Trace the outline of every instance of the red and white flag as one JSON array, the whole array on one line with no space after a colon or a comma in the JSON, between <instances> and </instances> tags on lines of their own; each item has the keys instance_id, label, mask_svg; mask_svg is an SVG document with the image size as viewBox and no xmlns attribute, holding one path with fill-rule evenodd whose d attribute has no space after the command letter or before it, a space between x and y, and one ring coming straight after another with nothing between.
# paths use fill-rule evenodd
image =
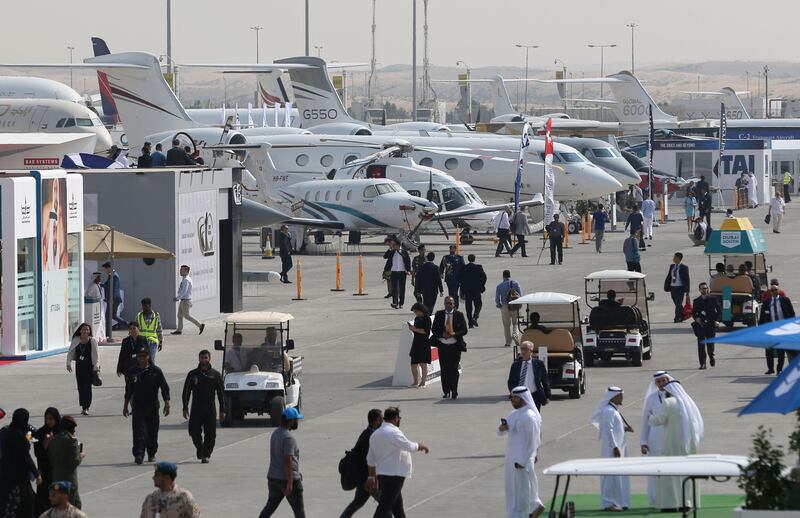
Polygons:
<instances>
[{"instance_id":1,"label":"red and white flag","mask_svg":"<svg viewBox=\"0 0 800 518\"><path fill-rule=\"evenodd\" d=\"M545 225L549 224L553 219L556 209L556 203L554 197L554 193L555 181L553 167L553 142L551 134L552 122L552 118L548 118L546 125L545 136L545 151L544 174L544 190L543 194L544 202L544 219Z\"/></svg>"}]
</instances>

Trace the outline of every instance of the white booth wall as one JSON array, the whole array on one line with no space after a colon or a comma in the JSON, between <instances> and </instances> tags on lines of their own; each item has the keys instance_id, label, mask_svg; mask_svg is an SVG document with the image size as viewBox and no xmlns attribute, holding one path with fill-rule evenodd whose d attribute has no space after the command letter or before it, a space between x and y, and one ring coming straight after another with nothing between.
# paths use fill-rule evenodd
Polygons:
<instances>
[{"instance_id":1,"label":"white booth wall","mask_svg":"<svg viewBox=\"0 0 800 518\"><path fill-rule=\"evenodd\" d=\"M66 351L75 328L83 321L83 202L82 177L68 177L64 170L49 170L0 175L0 196L2 207L1 239L3 244L2 263L2 337L0 341L1 358L27 359Z\"/></svg>"}]
</instances>

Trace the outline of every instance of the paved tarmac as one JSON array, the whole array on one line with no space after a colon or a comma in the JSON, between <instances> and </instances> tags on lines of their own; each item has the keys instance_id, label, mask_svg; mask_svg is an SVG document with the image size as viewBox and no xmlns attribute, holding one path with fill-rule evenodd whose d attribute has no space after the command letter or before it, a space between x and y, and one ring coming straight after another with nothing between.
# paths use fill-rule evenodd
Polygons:
<instances>
[{"instance_id":1,"label":"paved tarmac","mask_svg":"<svg viewBox=\"0 0 800 518\"><path fill-rule=\"evenodd\" d=\"M368 409L399 405L403 416L402 427L410 439L428 444L431 454L413 454L414 474L404 487L405 506L409 517L503 517L503 452L506 440L495 435L499 419L510 411L505 388L512 352L503 346L499 312L493 305L494 287L507 267L526 291L559 291L583 296L585 274L595 270L626 267L621 250L624 233L607 233L603 254L596 254L593 244L580 245L574 235L562 266L549 266L546 250L540 266L536 264L539 242L535 237L528 258L493 258L493 245L485 240L463 247L463 254L475 253L490 277L479 327L469 331L458 400L442 400L438 382L422 390L390 387L400 331L410 312L390 309L381 279L383 244L364 245L367 297L352 297L356 284L356 258L343 257L344 293L331 292L334 282L334 259L330 256L302 256L305 301L293 302L295 285L270 284L257 289L261 296L245 296L244 309L292 312L292 337L304 359L302 379L304 420L296 434L300 449L308 517L337 517L353 495L340 489L336 464L364 427ZM637 433L628 437L630 455L638 455L638 432L642 400L653 370L668 369L695 399L705 418L706 434L701 453L744 454L750 450L750 436L762 422L773 428L778 442L785 444L795 418L768 414L737 418L736 413L769 382L761 350L718 345L717 366L705 371L697 370L696 345L688 323L672 324L672 303L661 287L673 251L682 251L691 272L694 297L697 282L708 277L708 261L701 247L691 247L684 220L657 227L654 241L642 258L649 289L657 294L651 309L654 332L654 358L639 369L619 363L588 368L588 394L577 401L560 394L543 410L544 440L537 467L543 499L552 492L554 481L541 475L541 469L563 460L599 456L597 432L587 421L598 399L608 385L621 385L626 391L623 412ZM218 431L217 448L208 466L198 463L180 411L180 393L186 372L196 366L196 353L222 337L222 316L208 321L204 336L198 337L191 326L182 337L168 337L157 362L164 370L173 392L173 414L162 420L158 458L179 462L178 484L192 491L207 517L256 517L266 499L269 427L265 419L248 418L244 425ZM152 490L152 466L132 464L130 420L122 417L123 382L113 374L118 347L104 346L100 354L106 383L95 391L91 417L77 416L79 437L85 444L86 459L79 470L80 490L85 509L90 517L137 516L144 496ZM74 378L64 370L64 355L0 367L2 406L8 411L23 405L31 410L33 424L40 425L45 407L55 405L65 414L79 414ZM764 208L742 212L763 229L770 249L767 260L791 297L800 292L797 249L799 204L788 203L783 234L774 234L763 225ZM261 260L254 238L247 238L244 262L246 271L279 269L279 260ZM598 493L599 481L587 477L572 484L572 492ZM735 483L703 483L703 492L737 493ZM423 239L439 257L447 248L443 237ZM372 501L356 516L371 516L375 506ZM633 492L644 492L644 480L633 480ZM285 502L275 516L293 516ZM221 365L221 353L214 352L213 364ZM722 215L714 215L715 228Z\"/></svg>"}]
</instances>

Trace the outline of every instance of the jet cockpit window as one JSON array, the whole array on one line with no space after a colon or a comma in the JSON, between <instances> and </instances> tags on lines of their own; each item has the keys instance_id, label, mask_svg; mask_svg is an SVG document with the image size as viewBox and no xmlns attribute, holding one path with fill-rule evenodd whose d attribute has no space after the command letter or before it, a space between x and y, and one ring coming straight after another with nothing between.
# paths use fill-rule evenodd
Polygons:
<instances>
[{"instance_id":1,"label":"jet cockpit window","mask_svg":"<svg viewBox=\"0 0 800 518\"><path fill-rule=\"evenodd\" d=\"M619 158L623 158L621 154L618 150L614 148L610 148L610 150L614 156L614 157Z\"/></svg>"},{"instance_id":2,"label":"jet cockpit window","mask_svg":"<svg viewBox=\"0 0 800 518\"><path fill-rule=\"evenodd\" d=\"M92 125L95 126L99 126L97 127L103 126L103 124L102 122L99 118L95 117L91 117Z\"/></svg>"},{"instance_id":3,"label":"jet cockpit window","mask_svg":"<svg viewBox=\"0 0 800 518\"><path fill-rule=\"evenodd\" d=\"M67 118L65 122L64 127L74 127L76 124L75 119L73 118Z\"/></svg>"},{"instance_id":4,"label":"jet cockpit window","mask_svg":"<svg viewBox=\"0 0 800 518\"><path fill-rule=\"evenodd\" d=\"M553 157L553 163L559 163L562 161L560 157L556 154L554 152ZM546 160L545 159L545 155L542 151L542 153L539 153L539 155L542 161Z\"/></svg>"},{"instance_id":5,"label":"jet cockpit window","mask_svg":"<svg viewBox=\"0 0 800 518\"><path fill-rule=\"evenodd\" d=\"M376 187L379 195L387 194L395 191L392 184L384 183L380 184L377 184Z\"/></svg>"},{"instance_id":6,"label":"jet cockpit window","mask_svg":"<svg viewBox=\"0 0 800 518\"><path fill-rule=\"evenodd\" d=\"M421 195L420 191L418 190L409 190L408 193L413 196L420 197Z\"/></svg>"},{"instance_id":7,"label":"jet cockpit window","mask_svg":"<svg viewBox=\"0 0 800 518\"><path fill-rule=\"evenodd\" d=\"M77 126L84 127L90 127L92 126L92 122L90 118L79 118L75 120L77 121Z\"/></svg>"},{"instance_id":8,"label":"jet cockpit window","mask_svg":"<svg viewBox=\"0 0 800 518\"><path fill-rule=\"evenodd\" d=\"M577 163L584 162L584 159L578 153L568 152L562 152L558 154L564 162L573 163Z\"/></svg>"},{"instance_id":9,"label":"jet cockpit window","mask_svg":"<svg viewBox=\"0 0 800 518\"><path fill-rule=\"evenodd\" d=\"M441 202L439 191L435 190L431 191L429 190L427 194L428 199L438 204L442 203Z\"/></svg>"},{"instance_id":10,"label":"jet cockpit window","mask_svg":"<svg viewBox=\"0 0 800 518\"><path fill-rule=\"evenodd\" d=\"M365 189L363 194L364 198L373 198L377 196L378 192L375 186L374 185L370 185L365 188Z\"/></svg>"},{"instance_id":11,"label":"jet cockpit window","mask_svg":"<svg viewBox=\"0 0 800 518\"><path fill-rule=\"evenodd\" d=\"M59 120L56 125L56 128L60 128L64 127L65 123L67 119L63 118Z\"/></svg>"},{"instance_id":12,"label":"jet cockpit window","mask_svg":"<svg viewBox=\"0 0 800 518\"><path fill-rule=\"evenodd\" d=\"M613 151L612 153L613 148L594 148L590 150L596 158L613 158L614 156Z\"/></svg>"},{"instance_id":13,"label":"jet cockpit window","mask_svg":"<svg viewBox=\"0 0 800 518\"><path fill-rule=\"evenodd\" d=\"M442 192L445 208L448 210L453 210L463 206L467 204L467 201L465 197L460 191L459 189L453 188L444 188Z\"/></svg>"}]
</instances>

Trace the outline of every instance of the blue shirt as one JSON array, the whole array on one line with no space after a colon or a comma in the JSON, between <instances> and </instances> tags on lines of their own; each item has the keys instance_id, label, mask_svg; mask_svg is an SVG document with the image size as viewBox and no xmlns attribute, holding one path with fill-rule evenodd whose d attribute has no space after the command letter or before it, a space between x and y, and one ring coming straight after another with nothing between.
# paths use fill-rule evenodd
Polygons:
<instances>
[{"instance_id":1,"label":"blue shirt","mask_svg":"<svg viewBox=\"0 0 800 518\"><path fill-rule=\"evenodd\" d=\"M495 302L497 307L508 304L508 294L511 288L515 289L521 297L523 294L520 284L512 279L504 280L496 286Z\"/></svg>"},{"instance_id":2,"label":"blue shirt","mask_svg":"<svg viewBox=\"0 0 800 518\"><path fill-rule=\"evenodd\" d=\"M152 161L152 167L163 167L166 163L166 156L162 153L158 151L154 151L151 155Z\"/></svg>"},{"instance_id":3,"label":"blue shirt","mask_svg":"<svg viewBox=\"0 0 800 518\"><path fill-rule=\"evenodd\" d=\"M598 229L604 229L606 222L608 218L608 213L603 210L597 210L593 215L594 224L593 228Z\"/></svg>"},{"instance_id":4,"label":"blue shirt","mask_svg":"<svg viewBox=\"0 0 800 518\"><path fill-rule=\"evenodd\" d=\"M623 251L627 262L640 262L639 241L636 236L629 236L624 242L623 247Z\"/></svg>"},{"instance_id":5,"label":"blue shirt","mask_svg":"<svg viewBox=\"0 0 800 518\"><path fill-rule=\"evenodd\" d=\"M656 206L655 202L651 199L647 199L642 202L642 210L644 218L653 218L655 211Z\"/></svg>"},{"instance_id":6,"label":"blue shirt","mask_svg":"<svg viewBox=\"0 0 800 518\"><path fill-rule=\"evenodd\" d=\"M627 218L625 228L626 230L630 227L631 230L640 230L643 225L643 217L642 213L637 211L630 214Z\"/></svg>"}]
</instances>

